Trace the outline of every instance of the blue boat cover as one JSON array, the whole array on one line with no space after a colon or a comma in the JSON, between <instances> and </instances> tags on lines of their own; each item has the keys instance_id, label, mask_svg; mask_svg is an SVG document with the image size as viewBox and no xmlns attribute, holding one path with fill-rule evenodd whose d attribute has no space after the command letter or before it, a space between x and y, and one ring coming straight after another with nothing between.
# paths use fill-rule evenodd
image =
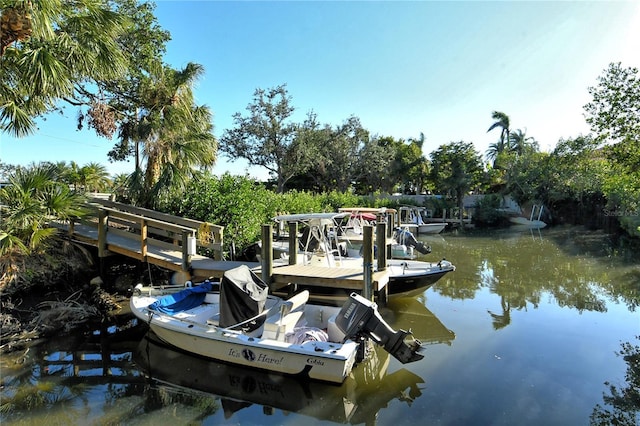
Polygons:
<instances>
[{"instance_id":1,"label":"blue boat cover","mask_svg":"<svg viewBox=\"0 0 640 426\"><path fill-rule=\"evenodd\" d=\"M148 306L148 309L172 315L198 306L203 303L207 292L212 291L213 283L207 280L200 285L184 289L176 293L163 296L153 303Z\"/></svg>"}]
</instances>

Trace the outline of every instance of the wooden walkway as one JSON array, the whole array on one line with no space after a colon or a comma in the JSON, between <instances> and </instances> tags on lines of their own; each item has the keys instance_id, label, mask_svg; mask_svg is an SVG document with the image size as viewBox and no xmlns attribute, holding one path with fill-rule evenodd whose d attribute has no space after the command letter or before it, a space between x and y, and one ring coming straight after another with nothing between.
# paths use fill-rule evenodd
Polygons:
<instances>
[{"instance_id":1,"label":"wooden walkway","mask_svg":"<svg viewBox=\"0 0 640 426\"><path fill-rule=\"evenodd\" d=\"M210 252L213 259L221 260L223 251L223 227L206 222L191 220L129 205L95 198L89 204L90 214L80 220L72 220L67 222L53 224L67 232L72 239L97 247L99 257L105 257L115 253L153 264L174 271L190 271L193 260L203 260L209 257L197 254L198 250Z\"/></svg>"},{"instance_id":2,"label":"wooden walkway","mask_svg":"<svg viewBox=\"0 0 640 426\"><path fill-rule=\"evenodd\" d=\"M223 227L209 223L188 219L101 199L92 199L90 203L92 214L81 221L73 221L55 224L67 233L71 239L96 247L101 258L115 253L156 265L169 270L183 273L185 279L200 280L221 278L224 272L243 264L248 266L274 289L282 290L293 284L354 290L366 293L365 288L373 294L386 294L386 286L389 280L387 271L375 272L366 277L364 269L317 267L306 265L281 265L273 262L271 241L263 245L262 263L223 260ZM271 238L271 226L265 225L263 229L263 238ZM211 253L211 257L197 253L204 251Z\"/></svg>"}]
</instances>

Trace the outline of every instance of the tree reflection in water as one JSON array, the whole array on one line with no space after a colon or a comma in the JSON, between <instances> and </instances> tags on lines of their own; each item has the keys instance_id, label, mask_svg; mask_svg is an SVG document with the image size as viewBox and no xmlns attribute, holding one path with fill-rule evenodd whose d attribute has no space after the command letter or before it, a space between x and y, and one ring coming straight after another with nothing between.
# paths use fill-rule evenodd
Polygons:
<instances>
[{"instance_id":1,"label":"tree reflection in water","mask_svg":"<svg viewBox=\"0 0 640 426\"><path fill-rule=\"evenodd\" d=\"M572 308L578 311L607 312L607 300L623 303L633 312L640 304L640 269L637 264L637 259L629 255L630 249L612 250L615 245L607 234L583 230L570 232L563 228L546 230L539 237L530 238L525 234L509 231L488 234L481 231L447 235L447 245L439 248L438 241L428 241L433 247L433 253L444 255L456 265L456 272L445 277L433 287L432 291L453 299L474 299L477 293L487 288L494 294L500 296L500 311L488 310L496 330L510 325L512 311L539 307L542 297L551 296L558 306Z\"/></svg>"},{"instance_id":2,"label":"tree reflection in water","mask_svg":"<svg viewBox=\"0 0 640 426\"><path fill-rule=\"evenodd\" d=\"M590 417L590 424L600 426L616 425L623 426L636 426L640 424L640 346L634 346L629 341L621 344L623 350L615 355L622 356L627 365L627 370L625 375L626 387L619 388L609 382L604 382L609 388L609 394L603 394L604 405L597 404ZM640 341L640 335L636 338ZM609 410L605 406L611 406Z\"/></svg>"}]
</instances>

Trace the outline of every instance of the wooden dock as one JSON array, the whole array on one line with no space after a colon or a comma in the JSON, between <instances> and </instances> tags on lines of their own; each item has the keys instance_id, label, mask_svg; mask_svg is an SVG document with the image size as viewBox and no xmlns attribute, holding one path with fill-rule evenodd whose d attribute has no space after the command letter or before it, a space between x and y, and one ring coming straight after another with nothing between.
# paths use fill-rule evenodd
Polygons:
<instances>
[{"instance_id":1,"label":"wooden dock","mask_svg":"<svg viewBox=\"0 0 640 426\"><path fill-rule=\"evenodd\" d=\"M101 199L92 199L90 205L92 214L80 220L54 224L67 233L70 239L98 248L98 256L102 258L114 254L118 254L156 265L169 270L182 273L185 280L200 281L206 279L220 279L226 271L244 264L248 266L268 284L274 292L296 284L358 291L373 300L375 294L386 300L388 272L379 266L380 272L373 272L362 269L333 268L304 265L274 265L272 246L272 229L270 225L263 225L262 263L224 260L223 249L223 227L209 223L188 219ZM204 251L211 253L211 257L197 253ZM372 259L363 263L371 265ZM373 242L369 241L372 253Z\"/></svg>"},{"instance_id":2,"label":"wooden dock","mask_svg":"<svg viewBox=\"0 0 640 426\"><path fill-rule=\"evenodd\" d=\"M174 271L190 271L193 260L204 260L210 257L197 254L198 250L208 251L213 259L221 260L223 256L223 227L211 223L187 219L129 205L95 198L88 203L90 214L82 219L72 219L68 221L55 223L53 225L65 231L72 239L98 248L98 255L102 258L115 253L153 264Z\"/></svg>"}]
</instances>

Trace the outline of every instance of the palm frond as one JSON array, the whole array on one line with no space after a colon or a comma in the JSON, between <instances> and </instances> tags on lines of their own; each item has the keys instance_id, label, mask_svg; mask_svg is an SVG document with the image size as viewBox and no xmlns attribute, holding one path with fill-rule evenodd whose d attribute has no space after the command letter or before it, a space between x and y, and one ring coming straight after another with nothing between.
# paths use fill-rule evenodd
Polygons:
<instances>
[{"instance_id":1,"label":"palm frond","mask_svg":"<svg viewBox=\"0 0 640 426\"><path fill-rule=\"evenodd\" d=\"M9 254L9 253L17 251L24 254L28 254L30 250L22 241L19 237L3 231L0 231L0 257L3 257Z\"/></svg>"},{"instance_id":2,"label":"palm frond","mask_svg":"<svg viewBox=\"0 0 640 426\"><path fill-rule=\"evenodd\" d=\"M56 228L41 228L33 231L29 239L29 248L32 252L39 247L41 247L48 241L57 235L58 231Z\"/></svg>"}]
</instances>

